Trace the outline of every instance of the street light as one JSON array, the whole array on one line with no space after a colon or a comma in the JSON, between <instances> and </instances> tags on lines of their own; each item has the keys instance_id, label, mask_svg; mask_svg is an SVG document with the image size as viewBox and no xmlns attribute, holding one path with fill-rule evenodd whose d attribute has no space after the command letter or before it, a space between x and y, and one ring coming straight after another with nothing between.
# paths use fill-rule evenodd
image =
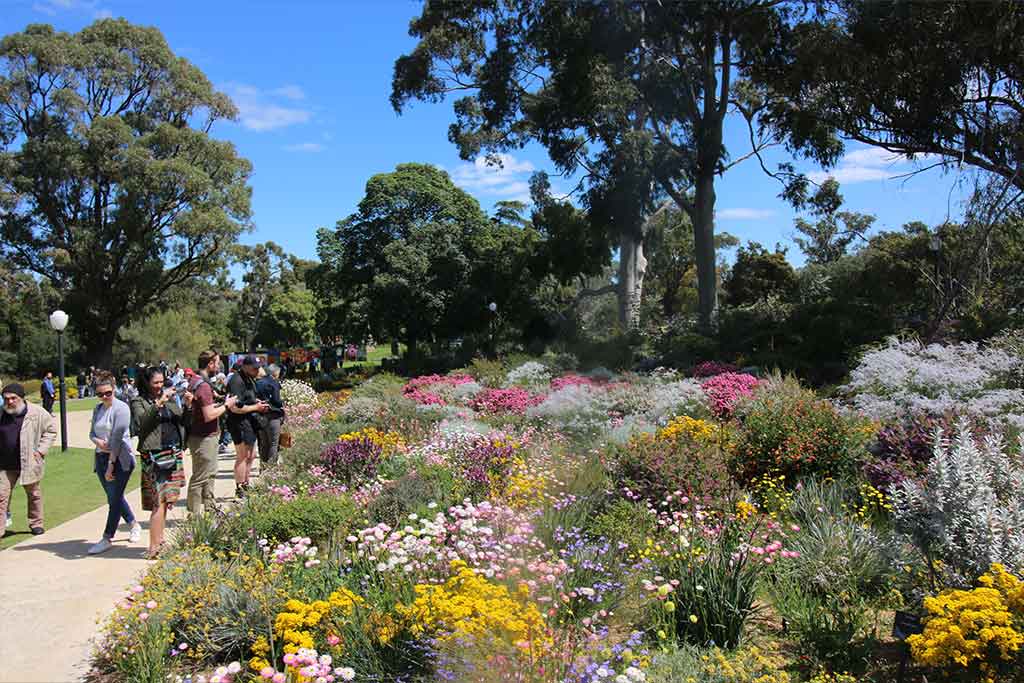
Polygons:
<instances>
[{"instance_id":1,"label":"street light","mask_svg":"<svg viewBox=\"0 0 1024 683\"><path fill-rule=\"evenodd\" d=\"M497 356L495 340L495 330L496 316L498 305L492 301L487 307L491 314L492 314L489 321L489 325L491 354L493 356Z\"/></svg>"},{"instance_id":2,"label":"street light","mask_svg":"<svg viewBox=\"0 0 1024 683\"><path fill-rule=\"evenodd\" d=\"M69 321L69 316L63 310L55 310L49 317L50 326L57 332L58 338L59 373L61 430L61 444L62 452L66 452L68 447L66 397L63 339L63 333Z\"/></svg>"}]
</instances>

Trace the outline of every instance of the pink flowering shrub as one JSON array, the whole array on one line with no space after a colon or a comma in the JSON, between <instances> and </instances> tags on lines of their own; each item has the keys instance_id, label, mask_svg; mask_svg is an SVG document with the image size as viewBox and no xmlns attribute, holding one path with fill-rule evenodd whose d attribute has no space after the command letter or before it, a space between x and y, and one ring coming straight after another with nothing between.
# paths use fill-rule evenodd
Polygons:
<instances>
[{"instance_id":1,"label":"pink flowering shrub","mask_svg":"<svg viewBox=\"0 0 1024 683\"><path fill-rule=\"evenodd\" d=\"M448 402L439 394L440 390L474 382L473 378L468 375L453 375L445 376L434 374L421 376L411 379L404 385L402 392L405 397L421 405L444 405Z\"/></svg>"},{"instance_id":2,"label":"pink flowering shrub","mask_svg":"<svg viewBox=\"0 0 1024 683\"><path fill-rule=\"evenodd\" d=\"M735 373L739 370L735 365L728 363L724 363L716 361L706 361L698 364L692 369L692 376L696 378L704 378L711 377L726 373Z\"/></svg>"},{"instance_id":3,"label":"pink flowering shrub","mask_svg":"<svg viewBox=\"0 0 1024 683\"><path fill-rule=\"evenodd\" d=\"M596 383L592 379L582 376L574 374L569 374L553 379L550 384L552 392L558 391L569 386L592 386Z\"/></svg>"},{"instance_id":4,"label":"pink flowering shrub","mask_svg":"<svg viewBox=\"0 0 1024 683\"><path fill-rule=\"evenodd\" d=\"M524 389L516 387L502 389L485 389L470 401L470 405L476 411L488 414L523 414L528 408L540 404L544 399L544 395L534 395Z\"/></svg>"},{"instance_id":5,"label":"pink flowering shrub","mask_svg":"<svg viewBox=\"0 0 1024 683\"><path fill-rule=\"evenodd\" d=\"M759 382L756 377L744 373L726 372L712 377L704 381L701 386L708 398L714 413L718 416L724 418L730 417L737 403L742 399L752 395Z\"/></svg>"}]
</instances>

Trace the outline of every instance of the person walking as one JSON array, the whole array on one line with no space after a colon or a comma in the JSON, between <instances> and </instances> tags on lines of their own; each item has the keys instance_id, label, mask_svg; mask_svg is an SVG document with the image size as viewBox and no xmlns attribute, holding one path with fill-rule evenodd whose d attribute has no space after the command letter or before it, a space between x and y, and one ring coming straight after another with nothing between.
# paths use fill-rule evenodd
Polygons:
<instances>
[{"instance_id":1,"label":"person walking","mask_svg":"<svg viewBox=\"0 0 1024 683\"><path fill-rule=\"evenodd\" d=\"M175 388L165 388L165 378L158 367L147 367L140 376L140 394L131 400L131 433L139 438L137 450L141 461L141 493L143 510L150 512L148 559L156 559L163 548L167 513L178 500L184 483L183 450L185 446L185 420L187 415L178 401ZM192 394L186 390L183 396L186 406L191 404Z\"/></svg>"},{"instance_id":2,"label":"person walking","mask_svg":"<svg viewBox=\"0 0 1024 683\"><path fill-rule=\"evenodd\" d=\"M236 488L236 497L242 497L247 493L255 451L255 445L257 440L254 414L267 412L270 406L256 397L255 380L259 370L259 361L255 356L249 355L242 360L240 368L229 378L228 393L236 398L237 402L229 408L228 426L236 451L234 473Z\"/></svg>"},{"instance_id":3,"label":"person walking","mask_svg":"<svg viewBox=\"0 0 1024 683\"><path fill-rule=\"evenodd\" d=\"M77 390L77 394L79 399L87 397L87 376L85 370L81 369L78 373L76 378Z\"/></svg>"},{"instance_id":4,"label":"person walking","mask_svg":"<svg viewBox=\"0 0 1024 683\"><path fill-rule=\"evenodd\" d=\"M96 396L100 399L92 414L92 426L89 436L95 445L95 471L105 491L108 503L108 512L102 539L88 549L90 556L110 550L120 517L130 526L129 541L136 544L141 538L141 527L124 496L126 488L136 464L136 458L130 439L131 415L129 405L115 397L115 379L110 373L98 372L94 387Z\"/></svg>"},{"instance_id":5,"label":"person walking","mask_svg":"<svg viewBox=\"0 0 1024 683\"><path fill-rule=\"evenodd\" d=\"M222 403L217 403L210 380L219 374L220 358L216 351L204 351L198 357L197 368L198 372L189 385L189 393L191 397L191 419L187 445L192 456L193 468L191 479L188 484L187 505L190 514L197 515L204 509L209 512L216 508L214 487L217 470L218 448L220 437L219 420L235 404L236 398L228 395Z\"/></svg>"},{"instance_id":6,"label":"person walking","mask_svg":"<svg viewBox=\"0 0 1024 683\"><path fill-rule=\"evenodd\" d=\"M40 390L43 407L46 412L52 414L52 410L55 400L55 389L52 377L52 372L47 372L42 382Z\"/></svg>"},{"instance_id":7,"label":"person walking","mask_svg":"<svg viewBox=\"0 0 1024 683\"><path fill-rule=\"evenodd\" d=\"M278 463L278 450L281 431L285 416L284 406L280 394L280 367L275 364L271 364L266 369L266 376L258 381L256 385L256 396L268 404L269 409L259 417L260 427L258 438L260 462L264 466L272 466Z\"/></svg>"},{"instance_id":8,"label":"person walking","mask_svg":"<svg viewBox=\"0 0 1024 683\"><path fill-rule=\"evenodd\" d=\"M21 384L13 383L2 388L3 411L0 415L0 519L7 519L12 490L20 478L28 503L28 523L32 535L44 534L43 504L41 482L44 472L46 454L57 438L57 431L52 415L42 408L25 401L25 389Z\"/></svg>"}]
</instances>

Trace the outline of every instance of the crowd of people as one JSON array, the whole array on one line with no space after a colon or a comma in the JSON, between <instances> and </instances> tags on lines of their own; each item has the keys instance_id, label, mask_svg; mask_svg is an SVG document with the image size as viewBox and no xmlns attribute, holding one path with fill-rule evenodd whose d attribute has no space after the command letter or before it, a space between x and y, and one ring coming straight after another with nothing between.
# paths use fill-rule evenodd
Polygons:
<instances>
[{"instance_id":1,"label":"crowd of people","mask_svg":"<svg viewBox=\"0 0 1024 683\"><path fill-rule=\"evenodd\" d=\"M147 557L157 557L163 546L167 514L186 490L186 506L190 515L216 509L214 486L220 456L232 441L235 449L234 473L236 498L247 495L257 452L263 466L276 465L285 412L280 393L281 368L274 364L265 366L256 356L243 356L225 375L218 352L201 352L195 369L163 363L122 369L120 380L110 372L92 368L77 375L79 396L93 395L99 400L92 413L89 437L95 447L95 471L107 497L108 513L101 539L87 550L90 555L109 551L121 520L128 528L131 543L141 541L142 527L124 495L135 470L140 470L142 509L150 513ZM4 404L0 424L0 517L9 516L10 492L19 481L27 493L30 533L44 534L41 482L46 455L56 440L56 427L51 410L55 394L49 373L41 389L42 407L27 401L23 385L11 383L2 388ZM192 462L191 479L186 483L184 463L186 451Z\"/></svg>"}]
</instances>

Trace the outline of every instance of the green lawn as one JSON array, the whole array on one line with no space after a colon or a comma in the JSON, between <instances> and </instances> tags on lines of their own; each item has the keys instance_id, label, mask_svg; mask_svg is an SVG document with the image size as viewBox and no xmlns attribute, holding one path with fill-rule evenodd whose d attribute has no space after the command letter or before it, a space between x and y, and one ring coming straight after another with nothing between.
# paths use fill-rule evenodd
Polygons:
<instances>
[{"instance_id":1,"label":"green lawn","mask_svg":"<svg viewBox=\"0 0 1024 683\"><path fill-rule=\"evenodd\" d=\"M55 446L47 456L45 474L42 484L45 527L49 529L106 504L106 498L94 470L94 453L91 449L69 448L64 454ZM13 534L0 539L0 551L30 537L26 516L26 499L23 487L17 485L12 495L11 508L14 518L14 523L10 530ZM138 488L140 479L134 475L128 489Z\"/></svg>"},{"instance_id":2,"label":"green lawn","mask_svg":"<svg viewBox=\"0 0 1024 683\"><path fill-rule=\"evenodd\" d=\"M358 367L371 367L380 366L382 359L391 356L391 349L390 344L378 344L372 352L368 352L366 361L352 362L345 360L343 368ZM400 348L400 355L404 350L404 344Z\"/></svg>"},{"instance_id":3,"label":"green lawn","mask_svg":"<svg viewBox=\"0 0 1024 683\"><path fill-rule=\"evenodd\" d=\"M93 397L82 399L69 399L67 402L67 408L68 412L87 411L91 411L97 403L97 399ZM55 415L59 415L59 401L55 401L53 410ZM28 400L37 404L41 404L39 397L29 397Z\"/></svg>"}]
</instances>

